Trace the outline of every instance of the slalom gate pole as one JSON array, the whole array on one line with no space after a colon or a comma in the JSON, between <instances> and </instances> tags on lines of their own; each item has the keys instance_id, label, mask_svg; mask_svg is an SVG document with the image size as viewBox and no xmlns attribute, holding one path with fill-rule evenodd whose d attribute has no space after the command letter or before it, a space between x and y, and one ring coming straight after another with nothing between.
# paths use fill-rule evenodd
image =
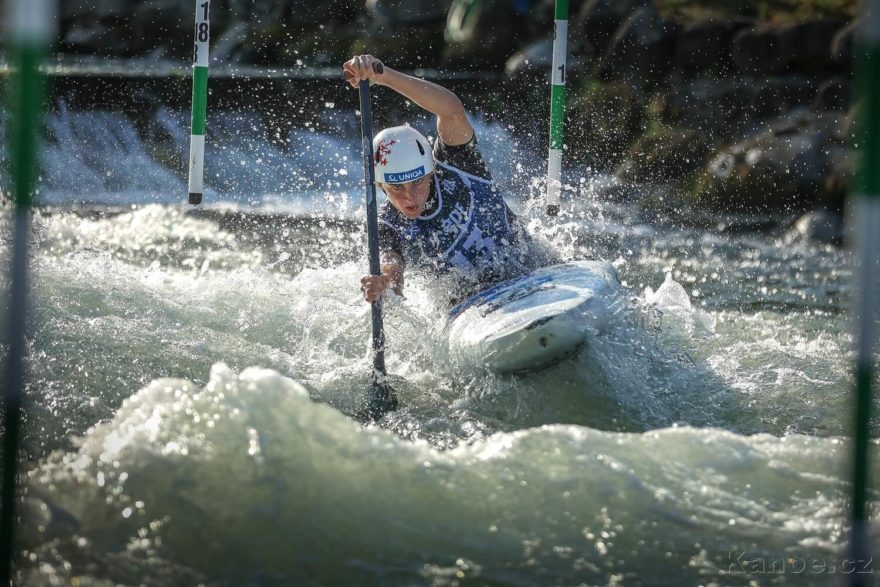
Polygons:
<instances>
[{"instance_id":1,"label":"slalom gate pole","mask_svg":"<svg viewBox=\"0 0 880 587\"><path fill-rule=\"evenodd\" d=\"M210 0L195 0L195 39L193 61L192 113L188 192L190 204L197 205L202 202L204 187L204 156L206 121L210 30Z\"/></svg>"},{"instance_id":2,"label":"slalom gate pole","mask_svg":"<svg viewBox=\"0 0 880 587\"><path fill-rule=\"evenodd\" d=\"M872 414L874 369L873 364L873 349L877 339L877 312L880 295L878 288L880 254L880 0L865 1L864 7L867 11L861 33L857 38L857 86L861 104L858 138L858 171L856 177L856 191L852 199L859 212L853 216L856 220L856 265L858 269L858 292L855 310L857 350L856 354L855 427L853 438L853 466L851 516L850 553L854 567L850 579L850 585L867 585L870 575L871 548L869 542L869 505L868 493L870 485L870 421Z\"/></svg>"},{"instance_id":3,"label":"slalom gate pole","mask_svg":"<svg viewBox=\"0 0 880 587\"><path fill-rule=\"evenodd\" d=\"M3 383L3 403L4 411L2 509L0 513L0 585L11 585L13 573L19 456L20 451L25 370L25 355L27 320L29 312L28 254L32 199L35 190L38 166L38 134L43 96L43 79L38 67L48 51L55 31L56 11L54 0L7 0L6 33L13 72L7 83L10 118L10 173L14 215L13 237L11 255L8 330L8 346Z\"/></svg>"},{"instance_id":4,"label":"slalom gate pole","mask_svg":"<svg viewBox=\"0 0 880 587\"><path fill-rule=\"evenodd\" d=\"M546 213L550 216L558 215L562 182L563 133L565 109L565 94L567 51L568 21L568 0L556 0L555 5L553 50L551 77L550 122L547 189L546 194Z\"/></svg>"}]
</instances>

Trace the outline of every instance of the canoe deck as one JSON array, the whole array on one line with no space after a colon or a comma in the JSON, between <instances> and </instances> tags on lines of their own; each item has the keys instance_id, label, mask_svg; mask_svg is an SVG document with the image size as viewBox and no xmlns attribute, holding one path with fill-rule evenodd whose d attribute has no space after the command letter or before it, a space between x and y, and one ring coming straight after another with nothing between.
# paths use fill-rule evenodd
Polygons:
<instances>
[{"instance_id":1,"label":"canoe deck","mask_svg":"<svg viewBox=\"0 0 880 587\"><path fill-rule=\"evenodd\" d=\"M602 331L610 316L610 295L621 287L616 271L609 263L602 261L576 261L539 269L527 275L503 282L471 297L450 310L446 327L450 358L456 362L483 367L498 373L511 373L540 369L551 365L571 355L587 342L590 333Z\"/></svg>"}]
</instances>

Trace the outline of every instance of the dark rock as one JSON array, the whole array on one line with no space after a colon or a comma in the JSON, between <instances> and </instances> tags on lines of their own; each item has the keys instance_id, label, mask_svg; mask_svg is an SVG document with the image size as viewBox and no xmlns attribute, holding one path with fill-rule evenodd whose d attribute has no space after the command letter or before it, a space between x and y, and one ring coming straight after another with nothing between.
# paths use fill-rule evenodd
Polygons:
<instances>
[{"instance_id":1,"label":"dark rock","mask_svg":"<svg viewBox=\"0 0 880 587\"><path fill-rule=\"evenodd\" d=\"M283 22L292 23L311 23L315 21L315 14L327 15L326 8L327 0L310 2L309 10L303 10L292 0L251 0L246 4L250 5L248 17L254 28L262 28L268 25L279 24Z\"/></svg>"},{"instance_id":2,"label":"dark rock","mask_svg":"<svg viewBox=\"0 0 880 587\"><path fill-rule=\"evenodd\" d=\"M250 20L250 10L251 0L215 0L212 7L212 19L217 16L225 16L229 18L231 22L247 21Z\"/></svg>"},{"instance_id":3,"label":"dark rock","mask_svg":"<svg viewBox=\"0 0 880 587\"><path fill-rule=\"evenodd\" d=\"M702 74L716 77L729 72L734 64L731 55L731 44L734 33L748 25L748 21L705 19L686 25L678 36L675 49L675 64L678 70L688 75Z\"/></svg>"},{"instance_id":4,"label":"dark rock","mask_svg":"<svg viewBox=\"0 0 880 587\"><path fill-rule=\"evenodd\" d=\"M148 43L151 49L158 45L157 39L132 39L133 35L131 27L131 5L121 0L96 0L90 3L60 2L60 17L61 25L59 49L64 52L85 54L99 56L127 57L137 53L130 48L131 43Z\"/></svg>"},{"instance_id":5,"label":"dark rock","mask_svg":"<svg viewBox=\"0 0 880 587\"><path fill-rule=\"evenodd\" d=\"M638 83L642 83L659 80L670 69L675 48L676 37L680 27L678 23L664 18L652 7L638 9L618 28L603 57L601 68L603 76L607 79L626 79Z\"/></svg>"},{"instance_id":6,"label":"dark rock","mask_svg":"<svg viewBox=\"0 0 880 587\"><path fill-rule=\"evenodd\" d=\"M61 39L61 50L72 53L83 53L97 55L121 55L123 48L117 47L113 50L110 41L112 37L112 23L106 23L94 18L77 18L68 24Z\"/></svg>"},{"instance_id":7,"label":"dark rock","mask_svg":"<svg viewBox=\"0 0 880 587\"><path fill-rule=\"evenodd\" d=\"M180 32L185 30L191 35L194 19L192 6L187 6L185 11L180 2L173 0L164 0L139 4L132 12L131 21L132 36L127 45L132 54L145 54L158 49L165 58L182 61L192 58L192 43L175 43L174 40L180 36Z\"/></svg>"},{"instance_id":8,"label":"dark rock","mask_svg":"<svg viewBox=\"0 0 880 587\"><path fill-rule=\"evenodd\" d=\"M830 145L828 149L829 171L824 181L818 202L822 207L830 211L840 212L844 210L846 201L853 181L854 156L851 148L838 145Z\"/></svg>"},{"instance_id":9,"label":"dark rock","mask_svg":"<svg viewBox=\"0 0 880 587\"><path fill-rule=\"evenodd\" d=\"M847 111L829 111L816 113L813 125L816 129L820 130L827 139L833 145L844 147L849 152L853 139L850 126L851 122ZM831 160L835 160L832 156Z\"/></svg>"},{"instance_id":10,"label":"dark rock","mask_svg":"<svg viewBox=\"0 0 880 587\"><path fill-rule=\"evenodd\" d=\"M831 55L831 48L834 37L844 26L844 22L826 18L779 27L765 26L742 30L735 34L731 51L735 65L740 72L751 75L762 75L796 71L800 73L812 73L825 71L835 65Z\"/></svg>"},{"instance_id":11,"label":"dark rock","mask_svg":"<svg viewBox=\"0 0 880 587\"><path fill-rule=\"evenodd\" d=\"M727 79L721 80L712 80L702 79L675 86L666 94L660 107L660 114L663 120L672 125L692 130L699 130L717 139L725 140L737 135L746 126L751 122L750 108L754 93L753 85L740 81Z\"/></svg>"},{"instance_id":12,"label":"dark rock","mask_svg":"<svg viewBox=\"0 0 880 587\"><path fill-rule=\"evenodd\" d=\"M706 136L698 131L666 128L661 128L648 133L639 138L630 148L623 163L618 167L616 174L622 181L640 183L664 183L685 180L694 172L703 167L709 154L709 142Z\"/></svg>"},{"instance_id":13,"label":"dark rock","mask_svg":"<svg viewBox=\"0 0 880 587\"><path fill-rule=\"evenodd\" d=\"M753 117L760 119L774 118L782 115L796 107L811 104L816 93L815 85L811 80L795 77L778 77L765 80L756 88L751 105L751 113Z\"/></svg>"},{"instance_id":14,"label":"dark rock","mask_svg":"<svg viewBox=\"0 0 880 587\"><path fill-rule=\"evenodd\" d=\"M814 109L818 111L847 111L851 103L851 96L852 92L851 83L848 79L840 78L833 78L824 81L819 85L816 96L813 102Z\"/></svg>"},{"instance_id":15,"label":"dark rock","mask_svg":"<svg viewBox=\"0 0 880 587\"><path fill-rule=\"evenodd\" d=\"M281 25L269 25L264 23L248 22L248 29L241 51L236 57L236 62L256 65L289 64L284 55L284 47L289 39ZM297 36L297 40L301 41L312 38L309 31L303 31ZM310 55L316 50L316 44L306 41L308 53Z\"/></svg>"},{"instance_id":16,"label":"dark rock","mask_svg":"<svg viewBox=\"0 0 880 587\"><path fill-rule=\"evenodd\" d=\"M814 243L840 245L844 240L844 217L842 212L820 208L808 212L800 216L786 233L785 238L788 243L797 241L806 240Z\"/></svg>"},{"instance_id":17,"label":"dark rock","mask_svg":"<svg viewBox=\"0 0 880 587\"><path fill-rule=\"evenodd\" d=\"M510 79L517 79L527 76L531 79L547 81L552 65L552 39L544 39L535 42L510 57L505 64L505 74Z\"/></svg>"},{"instance_id":18,"label":"dark rock","mask_svg":"<svg viewBox=\"0 0 880 587\"><path fill-rule=\"evenodd\" d=\"M329 22L321 27L309 29L304 27L296 34L285 35L279 41L280 45L277 50L278 58L278 63L290 66L303 64L313 66L336 67L353 55L352 46L356 39L354 35L357 29L334 22ZM381 52L382 57L388 56L386 52Z\"/></svg>"},{"instance_id":19,"label":"dark rock","mask_svg":"<svg viewBox=\"0 0 880 587\"><path fill-rule=\"evenodd\" d=\"M93 0L92 2L84 3L70 3L73 4L79 4L80 8L77 14L84 15L90 15L100 19L115 19L125 14L130 7L130 3L123 0ZM69 4L62 1L62 5Z\"/></svg>"},{"instance_id":20,"label":"dark rock","mask_svg":"<svg viewBox=\"0 0 880 587\"><path fill-rule=\"evenodd\" d=\"M763 75L780 72L784 67L780 61L777 49L779 42L778 29L767 27L758 27L739 30L734 36L731 48L731 54L734 64L738 71L750 75Z\"/></svg>"},{"instance_id":21,"label":"dark rock","mask_svg":"<svg viewBox=\"0 0 880 587\"><path fill-rule=\"evenodd\" d=\"M826 188L829 192L840 193L845 193L852 179L856 159L854 151L846 144L844 149L839 145L832 145L829 149L829 166L830 170L826 183Z\"/></svg>"},{"instance_id":22,"label":"dark rock","mask_svg":"<svg viewBox=\"0 0 880 587\"><path fill-rule=\"evenodd\" d=\"M502 67L511 54L511 47L517 45L518 41L526 36L528 17L524 14L511 14L509 1L501 0L485 0L478 2L471 0L453 0L448 15L444 36L447 43L442 55L442 65L451 68L485 68Z\"/></svg>"},{"instance_id":23,"label":"dark rock","mask_svg":"<svg viewBox=\"0 0 880 587\"><path fill-rule=\"evenodd\" d=\"M363 2L358 0L331 0L327 8L329 19L333 24L343 24L350 28L352 22L362 13Z\"/></svg>"},{"instance_id":24,"label":"dark rock","mask_svg":"<svg viewBox=\"0 0 880 587\"><path fill-rule=\"evenodd\" d=\"M383 57L392 67L405 69L420 68L434 68L441 61L444 50L449 47L444 44L442 28L430 24L401 26L392 28L383 26L378 28L376 33L358 37L352 42L347 53L351 55L363 53L369 53ZM467 56L463 56L459 64L470 63L472 67L478 67L481 63L480 58L467 62ZM466 43L461 46L471 47L474 43Z\"/></svg>"},{"instance_id":25,"label":"dark rock","mask_svg":"<svg viewBox=\"0 0 880 587\"><path fill-rule=\"evenodd\" d=\"M379 23L391 26L420 24L441 22L445 20L451 4L451 0L367 0L366 7L369 12Z\"/></svg>"},{"instance_id":26,"label":"dark rock","mask_svg":"<svg viewBox=\"0 0 880 587\"><path fill-rule=\"evenodd\" d=\"M587 0L577 12L571 12L576 15L572 20L570 34L571 38L580 40L588 47L592 48L592 55L599 56L604 54L614 35L619 26L637 9L652 5L651 0Z\"/></svg>"},{"instance_id":27,"label":"dark rock","mask_svg":"<svg viewBox=\"0 0 880 587\"><path fill-rule=\"evenodd\" d=\"M594 84L579 92L573 92L569 100L565 125L567 153L572 164L586 165L598 170L611 170L620 162L631 143L641 131L645 108L645 98L635 87L619 82L610 84Z\"/></svg>"},{"instance_id":28,"label":"dark rock","mask_svg":"<svg viewBox=\"0 0 880 587\"><path fill-rule=\"evenodd\" d=\"M828 210L844 210L850 198L854 197L854 193L859 189L856 184L856 170L862 157L863 153L853 148L853 142L857 145L865 140L863 127L859 133L857 121L861 116L864 102L858 102L845 114L833 112L825 113L823 117L838 116L838 127L842 132L829 147L828 152L830 171L826 179L820 203Z\"/></svg>"},{"instance_id":29,"label":"dark rock","mask_svg":"<svg viewBox=\"0 0 880 587\"><path fill-rule=\"evenodd\" d=\"M847 69L851 67L853 62L853 49L856 35L862 22L862 19L856 19L838 31L832 40L830 51L831 58L842 67Z\"/></svg>"},{"instance_id":30,"label":"dark rock","mask_svg":"<svg viewBox=\"0 0 880 587\"><path fill-rule=\"evenodd\" d=\"M810 208L819 200L828 171L827 138L816 126L814 117L805 109L793 113L756 137L744 141L716 155L710 162L697 184L695 196L700 205L706 208L733 212L802 211Z\"/></svg>"},{"instance_id":31,"label":"dark rock","mask_svg":"<svg viewBox=\"0 0 880 587\"><path fill-rule=\"evenodd\" d=\"M845 23L838 20L824 19L810 21L794 24L781 28L778 35L779 43L777 47L779 63L784 69L801 73L810 72L821 72L829 69L835 64L831 54L831 48L835 37L840 30L844 28Z\"/></svg>"}]
</instances>

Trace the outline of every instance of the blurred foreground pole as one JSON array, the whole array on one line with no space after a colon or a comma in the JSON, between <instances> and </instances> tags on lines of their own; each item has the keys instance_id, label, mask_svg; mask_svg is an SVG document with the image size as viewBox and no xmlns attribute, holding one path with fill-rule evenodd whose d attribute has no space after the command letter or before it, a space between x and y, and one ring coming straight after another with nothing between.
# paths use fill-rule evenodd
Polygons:
<instances>
[{"instance_id":1,"label":"blurred foreground pole","mask_svg":"<svg viewBox=\"0 0 880 587\"><path fill-rule=\"evenodd\" d=\"M856 380L856 416L854 436L854 458L851 521L850 554L855 565L850 585L866 585L870 576L869 513L868 495L870 460L869 456L871 411L873 399L873 351L877 333L876 314L880 297L877 286L880 245L880 0L866 0L864 7L867 11L863 29L858 39L858 86L861 119L858 136L859 162L853 203L857 206L856 223L856 265L859 269L858 295L854 314L858 318Z\"/></svg>"},{"instance_id":2,"label":"blurred foreground pole","mask_svg":"<svg viewBox=\"0 0 880 587\"><path fill-rule=\"evenodd\" d=\"M210 10L210 0L195 0L195 39L193 61L192 118L191 127L191 138L189 164L189 180L188 184L189 204L201 204L203 193L205 132L206 128L207 91L209 56L210 24L209 18Z\"/></svg>"},{"instance_id":3,"label":"blurred foreground pole","mask_svg":"<svg viewBox=\"0 0 880 587\"><path fill-rule=\"evenodd\" d=\"M545 202L547 215L554 216L558 214L560 201L563 145L563 134L565 107L565 94L568 26L568 0L556 0L552 64L551 76L550 121L547 189Z\"/></svg>"},{"instance_id":4,"label":"blurred foreground pole","mask_svg":"<svg viewBox=\"0 0 880 587\"><path fill-rule=\"evenodd\" d=\"M0 585L9 585L12 578L17 482L23 401L24 361L28 307L28 252L30 225L30 209L35 188L38 163L38 132L43 95L42 78L38 70L41 60L47 53L54 32L56 15L54 0L7 0L5 19L10 61L13 71L7 82L9 119L11 195L14 201L13 235L11 255L8 329L8 352L3 377L3 393L4 413L2 507L0 514Z\"/></svg>"}]
</instances>

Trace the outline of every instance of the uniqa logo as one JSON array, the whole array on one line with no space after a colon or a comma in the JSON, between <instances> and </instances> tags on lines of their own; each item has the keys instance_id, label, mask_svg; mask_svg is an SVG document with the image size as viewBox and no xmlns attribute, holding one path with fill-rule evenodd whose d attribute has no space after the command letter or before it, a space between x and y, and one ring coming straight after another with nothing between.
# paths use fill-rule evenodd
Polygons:
<instances>
[{"instance_id":1,"label":"uniqa logo","mask_svg":"<svg viewBox=\"0 0 880 587\"><path fill-rule=\"evenodd\" d=\"M417 179L425 175L424 165L418 168L398 173L384 173L385 183L403 183Z\"/></svg>"}]
</instances>

